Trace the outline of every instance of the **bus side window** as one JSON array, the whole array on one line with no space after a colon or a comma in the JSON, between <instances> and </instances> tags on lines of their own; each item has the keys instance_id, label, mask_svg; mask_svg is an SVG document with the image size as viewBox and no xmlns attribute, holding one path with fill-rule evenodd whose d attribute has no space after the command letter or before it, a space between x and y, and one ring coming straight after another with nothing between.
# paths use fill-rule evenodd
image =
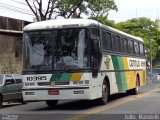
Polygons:
<instances>
[{"instance_id":1,"label":"bus side window","mask_svg":"<svg viewBox=\"0 0 160 120\"><path fill-rule=\"evenodd\" d=\"M103 50L111 50L111 34L108 32L102 31L102 42Z\"/></svg>"},{"instance_id":2,"label":"bus side window","mask_svg":"<svg viewBox=\"0 0 160 120\"><path fill-rule=\"evenodd\" d=\"M100 54L101 56L100 51L100 45L99 41L100 43L100 38L99 29L95 27L91 28L91 56L92 66L91 64L92 68L94 68L98 69L98 66L100 62Z\"/></svg>"},{"instance_id":3,"label":"bus side window","mask_svg":"<svg viewBox=\"0 0 160 120\"><path fill-rule=\"evenodd\" d=\"M134 47L135 55L139 55L140 51L139 50L139 43L138 42L134 42Z\"/></svg>"},{"instance_id":4,"label":"bus side window","mask_svg":"<svg viewBox=\"0 0 160 120\"><path fill-rule=\"evenodd\" d=\"M145 55L144 51L144 47L143 44L140 44L140 55L143 56Z\"/></svg>"},{"instance_id":5,"label":"bus side window","mask_svg":"<svg viewBox=\"0 0 160 120\"><path fill-rule=\"evenodd\" d=\"M134 54L134 44L132 40L129 40L128 43L128 50L130 54Z\"/></svg>"},{"instance_id":6,"label":"bus side window","mask_svg":"<svg viewBox=\"0 0 160 120\"><path fill-rule=\"evenodd\" d=\"M116 35L116 50L117 52L121 52L121 47L120 40L120 36Z\"/></svg>"},{"instance_id":7,"label":"bus side window","mask_svg":"<svg viewBox=\"0 0 160 120\"><path fill-rule=\"evenodd\" d=\"M127 53L128 49L128 45L127 40L126 38L122 38L121 41L121 49L123 53Z\"/></svg>"},{"instance_id":8,"label":"bus side window","mask_svg":"<svg viewBox=\"0 0 160 120\"><path fill-rule=\"evenodd\" d=\"M112 50L115 51L116 51L116 36L112 34Z\"/></svg>"},{"instance_id":9,"label":"bus side window","mask_svg":"<svg viewBox=\"0 0 160 120\"><path fill-rule=\"evenodd\" d=\"M125 50L124 46L125 48L124 43L124 39L122 37L120 41L121 41L121 52L124 53L124 48Z\"/></svg>"}]
</instances>

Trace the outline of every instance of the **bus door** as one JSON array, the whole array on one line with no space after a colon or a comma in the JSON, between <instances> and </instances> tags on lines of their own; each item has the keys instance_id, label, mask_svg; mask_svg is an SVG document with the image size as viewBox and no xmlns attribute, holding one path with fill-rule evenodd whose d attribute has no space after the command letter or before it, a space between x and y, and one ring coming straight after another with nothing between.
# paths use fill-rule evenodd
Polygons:
<instances>
[{"instance_id":1,"label":"bus door","mask_svg":"<svg viewBox=\"0 0 160 120\"><path fill-rule=\"evenodd\" d=\"M90 31L91 41L91 48L90 46L91 50L91 61L92 75L93 77L97 77L98 74L98 70L100 67L101 54L100 49L100 32L98 27L91 27Z\"/></svg>"}]
</instances>

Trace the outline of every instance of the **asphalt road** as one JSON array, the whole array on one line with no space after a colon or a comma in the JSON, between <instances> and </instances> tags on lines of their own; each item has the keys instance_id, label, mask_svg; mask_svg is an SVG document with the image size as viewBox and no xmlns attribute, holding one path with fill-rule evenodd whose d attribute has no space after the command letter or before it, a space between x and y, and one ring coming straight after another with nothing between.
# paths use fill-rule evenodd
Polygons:
<instances>
[{"instance_id":1,"label":"asphalt road","mask_svg":"<svg viewBox=\"0 0 160 120\"><path fill-rule=\"evenodd\" d=\"M76 120L80 119L93 120L98 120L113 119L114 117L114 120L118 118L118 120L123 119L133 119L142 118L141 113L142 115L146 114L149 115L147 114L155 115L155 120L158 116L160 120L160 116L158 114L160 111L159 102L160 104L160 83L152 83L150 80L149 83L145 86L141 88L139 94L136 96L132 95L122 94L112 95L109 101L106 105L100 106L96 105L95 102L91 101L83 101L85 100L77 101L59 101L58 105L54 108L50 108L44 103L46 102L30 102L24 105L22 105L18 103L9 103L11 104L5 103L5 104L4 108L0 109L0 115L1 113L0 119L5 120L5 118L8 118L16 120Z\"/></svg>"}]
</instances>

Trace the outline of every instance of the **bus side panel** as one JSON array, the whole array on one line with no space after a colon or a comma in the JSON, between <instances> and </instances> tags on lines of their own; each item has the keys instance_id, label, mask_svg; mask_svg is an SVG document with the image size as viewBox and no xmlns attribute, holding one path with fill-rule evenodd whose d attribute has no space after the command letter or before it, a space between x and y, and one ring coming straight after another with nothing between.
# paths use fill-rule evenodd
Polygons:
<instances>
[{"instance_id":1,"label":"bus side panel","mask_svg":"<svg viewBox=\"0 0 160 120\"><path fill-rule=\"evenodd\" d=\"M129 89L127 90L132 89L136 87L136 79L138 75L139 77L140 86L141 86L145 85L146 81L146 79L145 74L146 76L145 68L145 64L144 66L145 60L143 59L131 58L123 57L123 60L124 68L126 71L125 70L127 84L128 88Z\"/></svg>"},{"instance_id":2,"label":"bus side panel","mask_svg":"<svg viewBox=\"0 0 160 120\"><path fill-rule=\"evenodd\" d=\"M134 88L135 88L135 76L134 71L125 71L126 79L128 90ZM122 59L123 59L124 70L129 70L129 67L127 57L123 57Z\"/></svg>"},{"instance_id":3,"label":"bus side panel","mask_svg":"<svg viewBox=\"0 0 160 120\"><path fill-rule=\"evenodd\" d=\"M136 78L139 73L140 83L140 85L144 85L145 83L145 70L144 66L139 65L141 64L140 63L145 61L141 59L133 58L123 57L115 55L106 55L104 56L103 57L101 66L101 70L105 72L100 73L104 76L104 79L106 75L107 76L109 80L110 84L110 94L118 93L122 93L127 91L126 90L132 89L136 87ZM139 66L130 66L129 62L130 60L133 61L139 61L138 64Z\"/></svg>"},{"instance_id":4,"label":"bus side panel","mask_svg":"<svg viewBox=\"0 0 160 120\"><path fill-rule=\"evenodd\" d=\"M115 72L117 84L119 94L120 93L125 92L128 88L127 89L128 85L127 87L126 77L124 69L123 61L121 56L113 55L112 54L112 59Z\"/></svg>"},{"instance_id":5,"label":"bus side panel","mask_svg":"<svg viewBox=\"0 0 160 120\"><path fill-rule=\"evenodd\" d=\"M137 74L139 74L140 86L142 86L146 84L146 78L145 74L146 76L146 71L144 70L140 70L142 71L137 71Z\"/></svg>"},{"instance_id":6,"label":"bus side panel","mask_svg":"<svg viewBox=\"0 0 160 120\"><path fill-rule=\"evenodd\" d=\"M111 55L105 55L104 57L103 55L102 62L100 70L104 71L102 72L101 73L102 78L103 76L102 80L106 79L104 78L107 77L108 77L110 85L110 94L118 93L117 83L116 78L115 72L113 72L114 71L114 68ZM113 71L111 72L110 70L111 70Z\"/></svg>"}]
</instances>

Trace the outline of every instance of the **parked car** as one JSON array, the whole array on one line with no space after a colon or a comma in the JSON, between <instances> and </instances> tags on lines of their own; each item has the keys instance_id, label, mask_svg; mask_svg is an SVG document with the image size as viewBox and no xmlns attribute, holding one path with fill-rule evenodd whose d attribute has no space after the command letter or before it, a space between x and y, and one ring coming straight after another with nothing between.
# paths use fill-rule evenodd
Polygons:
<instances>
[{"instance_id":1,"label":"parked car","mask_svg":"<svg viewBox=\"0 0 160 120\"><path fill-rule=\"evenodd\" d=\"M14 101L21 102L22 104L26 103L23 101L22 90L22 79L21 75L17 74L0 74L0 108L2 108L3 104L3 102L9 102Z\"/></svg>"},{"instance_id":2,"label":"parked car","mask_svg":"<svg viewBox=\"0 0 160 120\"><path fill-rule=\"evenodd\" d=\"M157 76L157 80L160 81L160 73L158 73Z\"/></svg>"}]
</instances>

